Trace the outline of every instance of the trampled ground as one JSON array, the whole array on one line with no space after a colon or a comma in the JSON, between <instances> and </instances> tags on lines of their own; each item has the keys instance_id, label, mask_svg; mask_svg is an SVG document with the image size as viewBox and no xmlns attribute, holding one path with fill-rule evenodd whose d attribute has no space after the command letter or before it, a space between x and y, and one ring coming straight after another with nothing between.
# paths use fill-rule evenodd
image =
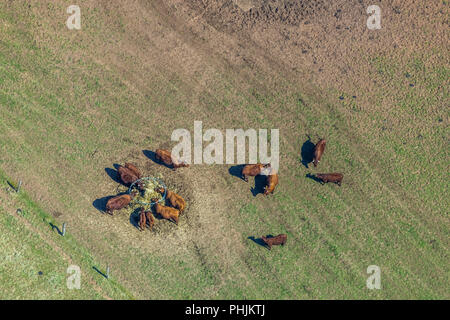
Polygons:
<instances>
[{"instance_id":1,"label":"trampled ground","mask_svg":"<svg viewBox=\"0 0 450 320\"><path fill-rule=\"evenodd\" d=\"M67 1L36 2L10 1L0 2L0 168L4 173L0 190L1 272L30 262L30 269L1 278L2 298L52 298L223 299L417 299L449 298L448 142L449 62L448 1L376 1L382 10L381 30L368 30L366 8L373 3L365 0L342 1L189 1L171 0L163 2L131 1L81 1L82 30L67 30ZM234 175L230 165L197 165L174 172L151 161L148 151L172 147L171 132L179 127L193 131L194 121L202 121L204 128L280 129L280 183L273 196L252 195L253 179L247 184ZM130 214L105 215L97 209L118 190L112 168L127 161L135 162L146 174L160 176L189 201L179 226L160 220L154 232L138 232ZM310 136L313 142L324 136L329 143L319 168L302 165L302 147ZM23 189L42 210L31 207L24 216L17 216L14 208L25 205L11 191L6 181L23 180ZM79 264L87 275L80 292L74 293L66 288L66 269L69 263ZM286 232L288 245L268 251L250 238ZM306 175L334 171L345 173L343 186L321 185ZM382 290L366 289L367 268L370 264L380 266ZM49 226L49 220L59 225L67 221L70 240L56 235ZM114 282L102 281L92 267L110 265ZM19 251L23 234L35 235ZM41 251L27 250L38 243L47 244ZM45 280L34 274L45 267ZM21 251L22 259L5 259ZM20 280L31 285L16 286Z\"/></svg>"}]
</instances>

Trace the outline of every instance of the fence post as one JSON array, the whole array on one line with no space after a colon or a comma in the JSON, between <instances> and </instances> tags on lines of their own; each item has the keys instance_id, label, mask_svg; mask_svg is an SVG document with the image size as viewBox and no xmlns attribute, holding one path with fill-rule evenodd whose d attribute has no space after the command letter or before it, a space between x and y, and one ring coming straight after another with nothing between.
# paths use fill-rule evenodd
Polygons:
<instances>
[{"instance_id":1,"label":"fence post","mask_svg":"<svg viewBox=\"0 0 450 320\"><path fill-rule=\"evenodd\" d=\"M106 271L106 278L109 279L110 275L110 268L111 267L107 266Z\"/></svg>"},{"instance_id":2,"label":"fence post","mask_svg":"<svg viewBox=\"0 0 450 320\"><path fill-rule=\"evenodd\" d=\"M18 184L18 186L16 190L16 193L19 193L22 183L22 180L20 180Z\"/></svg>"},{"instance_id":3,"label":"fence post","mask_svg":"<svg viewBox=\"0 0 450 320\"><path fill-rule=\"evenodd\" d=\"M62 226L62 236L65 236L66 230L66 222L64 222Z\"/></svg>"}]
</instances>

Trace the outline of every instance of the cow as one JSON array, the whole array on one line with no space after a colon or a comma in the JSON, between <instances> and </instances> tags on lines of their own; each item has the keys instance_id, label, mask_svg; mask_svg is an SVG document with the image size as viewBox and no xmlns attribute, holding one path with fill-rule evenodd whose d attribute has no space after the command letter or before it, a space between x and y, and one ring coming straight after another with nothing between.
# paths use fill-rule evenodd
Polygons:
<instances>
[{"instance_id":1,"label":"cow","mask_svg":"<svg viewBox=\"0 0 450 320\"><path fill-rule=\"evenodd\" d=\"M189 167L189 164L186 163L181 161L171 154L171 152L166 150L161 149L157 149L155 152L155 157L158 161L162 162L169 167L172 166L174 171L175 169L182 167Z\"/></svg>"},{"instance_id":2,"label":"cow","mask_svg":"<svg viewBox=\"0 0 450 320\"><path fill-rule=\"evenodd\" d=\"M106 206L106 213L113 215L113 211L122 209L129 205L131 201L132 201L136 194L136 192L132 192L131 194L123 194L112 198L107 201Z\"/></svg>"},{"instance_id":3,"label":"cow","mask_svg":"<svg viewBox=\"0 0 450 320\"><path fill-rule=\"evenodd\" d=\"M141 179L142 177L141 171L134 165L131 163L125 163L125 168L126 168L132 172L138 179Z\"/></svg>"},{"instance_id":4,"label":"cow","mask_svg":"<svg viewBox=\"0 0 450 320\"><path fill-rule=\"evenodd\" d=\"M140 212L139 219L139 227L140 231L143 231L145 229L146 223L146 217L144 209L142 208Z\"/></svg>"},{"instance_id":5,"label":"cow","mask_svg":"<svg viewBox=\"0 0 450 320\"><path fill-rule=\"evenodd\" d=\"M125 167L121 166L118 168L118 172L121 180L124 184L128 186L135 182L135 181L139 179L131 170Z\"/></svg>"},{"instance_id":6,"label":"cow","mask_svg":"<svg viewBox=\"0 0 450 320\"><path fill-rule=\"evenodd\" d=\"M259 164L248 164L243 167L242 172L242 177L244 181L248 182L248 176L256 176L260 174L263 170L263 169L271 167L270 166L270 164L263 164L257 163Z\"/></svg>"},{"instance_id":7,"label":"cow","mask_svg":"<svg viewBox=\"0 0 450 320\"><path fill-rule=\"evenodd\" d=\"M171 206L179 210L180 211L180 215L182 214L185 208L186 204L185 200L179 195L172 191L167 189L166 198L169 202ZM163 195L164 195L165 189L161 187L156 189L157 192Z\"/></svg>"},{"instance_id":8,"label":"cow","mask_svg":"<svg viewBox=\"0 0 450 320\"><path fill-rule=\"evenodd\" d=\"M147 224L148 224L147 226L151 231L154 225L154 218L151 211L145 211L145 215Z\"/></svg>"},{"instance_id":9,"label":"cow","mask_svg":"<svg viewBox=\"0 0 450 320\"><path fill-rule=\"evenodd\" d=\"M280 234L274 237L267 237L263 236L261 237L262 241L266 244L269 250L271 250L272 246L275 245L285 245L287 241L287 235L285 234Z\"/></svg>"},{"instance_id":10,"label":"cow","mask_svg":"<svg viewBox=\"0 0 450 320\"><path fill-rule=\"evenodd\" d=\"M314 167L317 167L318 163L320 163L321 158L325 149L326 144L326 140L324 139L320 139L318 143L315 145L314 150L314 156L313 161Z\"/></svg>"},{"instance_id":11,"label":"cow","mask_svg":"<svg viewBox=\"0 0 450 320\"><path fill-rule=\"evenodd\" d=\"M159 215L165 219L175 222L178 226L179 210L177 209L161 205L158 203L157 202L154 206L155 212Z\"/></svg>"},{"instance_id":12,"label":"cow","mask_svg":"<svg viewBox=\"0 0 450 320\"><path fill-rule=\"evenodd\" d=\"M321 184L323 185L326 183L331 182L335 183L340 186L342 186L341 185L343 178L343 174L339 173L328 173L326 174L317 174L316 177L321 180Z\"/></svg>"},{"instance_id":13,"label":"cow","mask_svg":"<svg viewBox=\"0 0 450 320\"><path fill-rule=\"evenodd\" d=\"M273 194L274 191L276 186L277 186L279 179L278 180L278 175L275 170L272 169L270 173L267 176L266 185L264 189L264 195Z\"/></svg>"}]
</instances>

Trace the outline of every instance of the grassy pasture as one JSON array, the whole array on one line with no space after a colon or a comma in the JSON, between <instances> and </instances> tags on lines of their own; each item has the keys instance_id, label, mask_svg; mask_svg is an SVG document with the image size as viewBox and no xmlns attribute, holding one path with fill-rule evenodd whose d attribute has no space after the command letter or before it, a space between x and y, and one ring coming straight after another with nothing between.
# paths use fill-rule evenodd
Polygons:
<instances>
[{"instance_id":1,"label":"grassy pasture","mask_svg":"<svg viewBox=\"0 0 450 320\"><path fill-rule=\"evenodd\" d=\"M10 179L22 179L28 196L8 192L7 177L1 174L0 213L0 246L3 257L0 272L3 298L63 298L212 299L428 299L449 298L448 141L448 51L438 45L416 48L405 39L403 53L378 50L369 54L363 50L352 57L370 76L370 81L363 75L338 87L300 79L269 61L264 66L236 65L226 60L216 46L205 44L183 28L183 20L177 20L160 6L131 1L129 5L83 2L83 30L73 33L64 26L66 1L34 3L28 11L26 2L0 3L0 167ZM247 184L229 173L229 165L197 166L174 173L153 163L142 151L170 145L170 133L179 127L193 131L194 120L202 120L204 128L280 128L280 184L273 197L252 196L253 179ZM160 220L160 232L139 232L133 227L129 213L108 217L99 212L92 203L117 191L117 185L105 170L125 161L135 162L149 175L160 175L182 195L189 198L188 209L178 228ZM318 169L301 165L301 147L309 134L315 143L319 137L327 137L327 149ZM81 291L68 291L65 286L67 262L61 251L78 263L91 279ZM248 238L287 232L287 246L269 251ZM305 175L326 171L344 172L343 187L319 184ZM366 289L368 265L379 265L382 273L382 290ZM91 268L105 261L112 266L114 278L109 283ZM49 221L59 225L66 220L71 230L63 240L49 228ZM24 207L25 216L20 218L14 213L17 206Z\"/></svg>"}]
</instances>

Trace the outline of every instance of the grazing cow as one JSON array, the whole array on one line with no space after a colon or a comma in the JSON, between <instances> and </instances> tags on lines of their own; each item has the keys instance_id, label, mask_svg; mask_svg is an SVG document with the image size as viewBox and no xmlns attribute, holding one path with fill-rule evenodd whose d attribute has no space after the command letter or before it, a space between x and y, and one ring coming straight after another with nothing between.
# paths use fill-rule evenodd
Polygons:
<instances>
[{"instance_id":1,"label":"grazing cow","mask_svg":"<svg viewBox=\"0 0 450 320\"><path fill-rule=\"evenodd\" d=\"M172 156L171 152L170 152L166 150L158 149L155 151L156 155L157 156L155 156L157 160L162 162L166 165L169 166L173 166L173 170L175 170L180 167L189 167L189 164L186 163L181 161L174 156Z\"/></svg>"},{"instance_id":2,"label":"grazing cow","mask_svg":"<svg viewBox=\"0 0 450 320\"><path fill-rule=\"evenodd\" d=\"M151 211L145 211L145 213L146 221L148 225L147 227L148 227L151 231L154 225L154 218Z\"/></svg>"},{"instance_id":3,"label":"grazing cow","mask_svg":"<svg viewBox=\"0 0 450 320\"><path fill-rule=\"evenodd\" d=\"M318 164L319 163L325 149L326 144L326 140L325 139L321 139L315 146L314 151L314 156L313 163L316 168Z\"/></svg>"},{"instance_id":4,"label":"grazing cow","mask_svg":"<svg viewBox=\"0 0 450 320\"><path fill-rule=\"evenodd\" d=\"M266 238L268 237L262 236L261 238L267 246L270 251L272 247L274 245L282 245L286 244L287 240L287 235L285 234L279 234L278 236L272 237Z\"/></svg>"},{"instance_id":5,"label":"grazing cow","mask_svg":"<svg viewBox=\"0 0 450 320\"><path fill-rule=\"evenodd\" d=\"M125 194L114 197L108 200L106 204L106 213L112 215L114 210L120 210L124 208L129 205L133 198L135 197L136 193L134 192L130 194Z\"/></svg>"},{"instance_id":6,"label":"grazing cow","mask_svg":"<svg viewBox=\"0 0 450 320\"><path fill-rule=\"evenodd\" d=\"M139 179L131 170L125 167L121 166L118 168L118 172L122 181L125 185L129 185L133 183L137 180Z\"/></svg>"},{"instance_id":7,"label":"grazing cow","mask_svg":"<svg viewBox=\"0 0 450 320\"><path fill-rule=\"evenodd\" d=\"M171 206L179 210L180 211L180 215L182 214L185 208L186 204L185 200L179 195L172 191L168 190L167 189L166 198L169 202ZM158 188L155 190L163 195L165 191L164 188L160 187L162 188Z\"/></svg>"},{"instance_id":8,"label":"grazing cow","mask_svg":"<svg viewBox=\"0 0 450 320\"><path fill-rule=\"evenodd\" d=\"M125 168L126 168L132 172L138 179L141 179L142 177L141 171L134 165L131 163L125 163Z\"/></svg>"},{"instance_id":9,"label":"grazing cow","mask_svg":"<svg viewBox=\"0 0 450 320\"><path fill-rule=\"evenodd\" d=\"M143 231L146 225L146 217L144 209L142 208L140 212L139 221L139 227L140 231Z\"/></svg>"},{"instance_id":10,"label":"grazing cow","mask_svg":"<svg viewBox=\"0 0 450 320\"><path fill-rule=\"evenodd\" d=\"M173 221L178 225L179 211L177 209L161 205L158 203L157 202L154 206L155 210L156 213L161 216L165 219Z\"/></svg>"},{"instance_id":11,"label":"grazing cow","mask_svg":"<svg viewBox=\"0 0 450 320\"><path fill-rule=\"evenodd\" d=\"M244 181L248 182L248 176L256 176L260 174L264 168L269 168L270 166L270 164L263 164L257 163L259 164L248 164L243 167L242 172L242 177Z\"/></svg>"},{"instance_id":12,"label":"grazing cow","mask_svg":"<svg viewBox=\"0 0 450 320\"><path fill-rule=\"evenodd\" d=\"M277 186L279 179L278 180L278 175L273 168L267 177L267 184L265 187L264 191L264 195L273 194L274 191L276 186Z\"/></svg>"},{"instance_id":13,"label":"grazing cow","mask_svg":"<svg viewBox=\"0 0 450 320\"><path fill-rule=\"evenodd\" d=\"M317 174L316 177L321 180L321 184L324 185L325 183L332 182L338 184L340 187L343 179L343 174L339 173L329 173L327 174Z\"/></svg>"}]
</instances>

